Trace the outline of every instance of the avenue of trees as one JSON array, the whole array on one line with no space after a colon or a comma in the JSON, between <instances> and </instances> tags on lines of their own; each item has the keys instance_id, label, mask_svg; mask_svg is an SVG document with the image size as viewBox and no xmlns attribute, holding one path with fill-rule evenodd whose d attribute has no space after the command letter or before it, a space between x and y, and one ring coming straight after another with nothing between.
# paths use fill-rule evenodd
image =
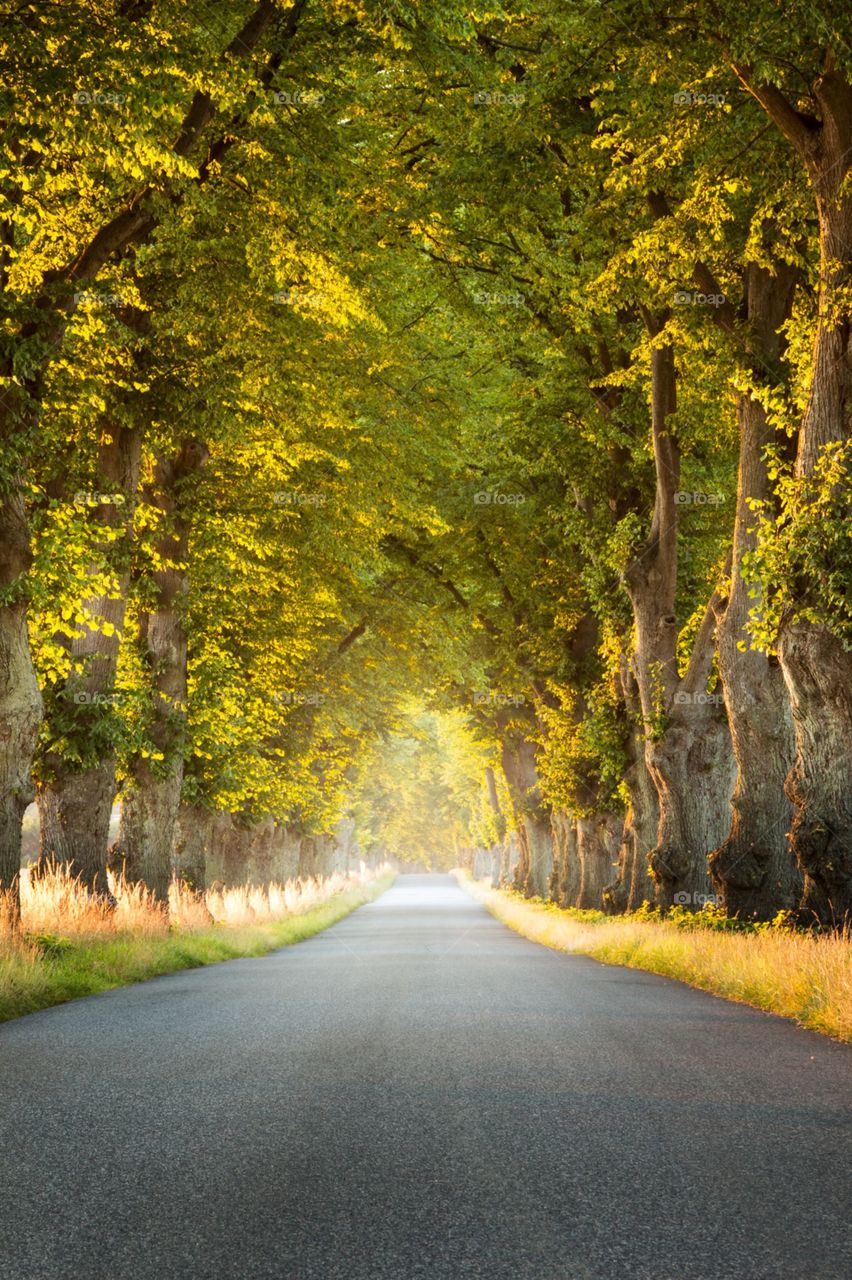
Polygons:
<instances>
[{"instance_id":1,"label":"avenue of trees","mask_svg":"<svg viewBox=\"0 0 852 1280\"><path fill-rule=\"evenodd\" d=\"M348 848L450 862L480 848L504 883L562 904L630 911L646 900L697 907L713 894L730 914L771 920L782 909L827 926L852 916L852 16L846 4L545 0L466 7L451 0L212 0L199 8L176 0L11 0L0 7L0 284L0 887L15 889L25 808L37 802L43 851L104 891L112 864L165 898L173 871L201 882L214 847L237 880L266 866L322 873ZM119 799L122 827L113 842L109 815Z\"/></svg>"}]
</instances>

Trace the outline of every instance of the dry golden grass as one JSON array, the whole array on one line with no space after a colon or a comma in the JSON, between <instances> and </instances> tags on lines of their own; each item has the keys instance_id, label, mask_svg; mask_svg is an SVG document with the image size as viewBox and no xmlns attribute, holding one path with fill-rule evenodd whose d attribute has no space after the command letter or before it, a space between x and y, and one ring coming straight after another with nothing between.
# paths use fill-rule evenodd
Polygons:
<instances>
[{"instance_id":1,"label":"dry golden grass","mask_svg":"<svg viewBox=\"0 0 852 1280\"><path fill-rule=\"evenodd\" d=\"M586 954L603 962L644 969L686 982L698 988L796 1020L801 1025L843 1041L852 1041L852 936L848 933L816 936L809 933L771 929L758 933L723 932L706 927L684 928L664 921L604 916L597 912L566 912L544 901L529 901L458 872L459 882L499 919L524 936L555 949Z\"/></svg>"},{"instance_id":2,"label":"dry golden grass","mask_svg":"<svg viewBox=\"0 0 852 1280\"><path fill-rule=\"evenodd\" d=\"M61 1002L179 970L236 958L260 955L309 937L380 895L392 882L395 873L387 866L369 870L363 867L356 872L262 887L251 885L196 893L176 882L172 884L168 913L159 906L143 886L110 880L117 905L113 908L94 897L58 867L36 877L23 875L21 929L11 929L7 901L0 900L0 1021L45 1008Z\"/></svg>"},{"instance_id":3,"label":"dry golden grass","mask_svg":"<svg viewBox=\"0 0 852 1280\"><path fill-rule=\"evenodd\" d=\"M308 910L345 891L361 887L380 873L363 868L346 874L336 873L323 879L294 880L262 886L249 884L230 888L212 888L200 894L174 878L170 887L168 913L164 912L144 885L109 874L109 884L116 903L114 908L88 890L61 865L49 866L34 876L27 868L21 874L21 922L23 935L49 935L75 940L92 939L131 933L142 936L166 936L171 930L191 931L207 929L214 924L235 928L278 921ZM9 904L0 897L0 938L11 940Z\"/></svg>"}]
</instances>

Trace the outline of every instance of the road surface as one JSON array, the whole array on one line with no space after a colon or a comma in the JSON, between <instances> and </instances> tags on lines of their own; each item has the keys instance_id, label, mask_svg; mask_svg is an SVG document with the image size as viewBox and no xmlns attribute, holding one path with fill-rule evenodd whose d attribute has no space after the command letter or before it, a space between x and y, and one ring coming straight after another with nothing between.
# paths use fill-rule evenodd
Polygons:
<instances>
[{"instance_id":1,"label":"road surface","mask_svg":"<svg viewBox=\"0 0 852 1280\"><path fill-rule=\"evenodd\" d=\"M168 976L45 1011L0 1027L0 1277L4 1280L499 1280L849 1280L850 1050L793 1025L658 977L551 952L508 931L444 876L403 876L384 897L307 942L271 955Z\"/></svg>"}]
</instances>

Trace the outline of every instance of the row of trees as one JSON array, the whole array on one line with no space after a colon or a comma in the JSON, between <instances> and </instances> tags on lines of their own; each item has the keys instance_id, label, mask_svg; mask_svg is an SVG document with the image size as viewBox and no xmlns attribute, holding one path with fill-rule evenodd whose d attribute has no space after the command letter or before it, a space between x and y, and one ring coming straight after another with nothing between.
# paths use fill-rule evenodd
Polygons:
<instances>
[{"instance_id":1,"label":"row of trees","mask_svg":"<svg viewBox=\"0 0 852 1280\"><path fill-rule=\"evenodd\" d=\"M849 470L852 69L847 15L800 6L712 4L502 5L477 18L458 5L297 3L209 4L200 17L178 3L19 4L3 18L2 345L0 587L0 882L15 883L22 813L36 794L44 849L104 887L113 799L123 799L117 856L162 897L188 830L197 857L224 817L247 846L271 825L314 841L353 813L365 847L420 848L423 826L406 827L413 804L433 804L455 844L502 846L515 884L563 902L625 910L648 898L696 905L715 892L730 912L766 918L785 908L830 924L852 911L852 638ZM434 773L439 758L458 763L457 783Z\"/></svg>"}]
</instances>

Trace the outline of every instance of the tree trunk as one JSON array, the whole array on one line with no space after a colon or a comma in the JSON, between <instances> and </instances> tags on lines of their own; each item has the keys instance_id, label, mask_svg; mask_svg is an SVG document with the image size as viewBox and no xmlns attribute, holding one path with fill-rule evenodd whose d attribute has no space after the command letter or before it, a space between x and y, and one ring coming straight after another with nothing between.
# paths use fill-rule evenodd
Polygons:
<instances>
[{"instance_id":1,"label":"tree trunk","mask_svg":"<svg viewBox=\"0 0 852 1280\"><path fill-rule=\"evenodd\" d=\"M649 861L658 884L657 901L665 908L677 903L697 910L715 896L709 873L708 854L722 842L730 827L730 805L735 773L730 733L724 711L712 700L722 695L702 695L681 690L681 696L699 700L674 703L664 735L649 747L649 767L660 801L660 817L657 841Z\"/></svg>"},{"instance_id":2,"label":"tree trunk","mask_svg":"<svg viewBox=\"0 0 852 1280\"><path fill-rule=\"evenodd\" d=\"M21 856L21 824L25 809L34 797L31 769L42 711L41 697L30 651L24 601L0 606L0 889L9 895L13 925L19 914L19 879ZM24 498L18 485L8 490L0 510L0 588L8 588L25 574L32 562Z\"/></svg>"},{"instance_id":3,"label":"tree trunk","mask_svg":"<svg viewBox=\"0 0 852 1280\"><path fill-rule=\"evenodd\" d=\"M517 833L513 830L508 830L502 846L499 880L500 887L505 888L513 887L515 880L517 866L520 859L520 848Z\"/></svg>"},{"instance_id":4,"label":"tree trunk","mask_svg":"<svg viewBox=\"0 0 852 1280\"><path fill-rule=\"evenodd\" d=\"M659 822L659 806L657 793L643 757L638 763L633 776L628 778L627 785L631 800L629 819L625 823L625 839L629 841L628 865L630 869L626 911L636 911L643 903L653 901L655 888L650 868L650 854L654 846Z\"/></svg>"},{"instance_id":5,"label":"tree trunk","mask_svg":"<svg viewBox=\"0 0 852 1280\"><path fill-rule=\"evenodd\" d=\"M173 766L171 774L166 777L156 776L144 761L136 761L133 768L132 781L123 799L119 847L125 875L129 881L142 881L160 903L166 904L172 875L172 849L181 793L181 771Z\"/></svg>"},{"instance_id":6,"label":"tree trunk","mask_svg":"<svg viewBox=\"0 0 852 1280\"><path fill-rule=\"evenodd\" d=\"M827 629L804 624L787 629L780 651L796 729L796 761L785 785L794 810L791 839L805 881L800 913L805 921L833 925L852 924L852 673L849 655Z\"/></svg>"},{"instance_id":7,"label":"tree trunk","mask_svg":"<svg viewBox=\"0 0 852 1280\"><path fill-rule=\"evenodd\" d=\"M635 911L646 901L651 902L655 896L655 885L650 872L649 859L656 844L659 825L659 804L657 792L645 761L644 736L637 732L634 736L634 750L639 752L638 758L633 759L626 770L624 781L630 797L628 809L624 818L620 845L616 857L618 873L614 881L605 886L602 897L604 909L613 914Z\"/></svg>"},{"instance_id":8,"label":"tree trunk","mask_svg":"<svg viewBox=\"0 0 852 1280\"><path fill-rule=\"evenodd\" d=\"M107 894L109 889L106 870L111 816L116 793L115 758L110 754L100 765L80 773L65 771L58 772L52 781L39 787L37 798L40 823L40 857L62 863L96 893Z\"/></svg>"},{"instance_id":9,"label":"tree trunk","mask_svg":"<svg viewBox=\"0 0 852 1280\"><path fill-rule=\"evenodd\" d=\"M490 851L483 846L476 846L473 851L472 875L475 880L479 880L491 875L491 860Z\"/></svg>"},{"instance_id":10,"label":"tree trunk","mask_svg":"<svg viewBox=\"0 0 852 1280\"><path fill-rule=\"evenodd\" d=\"M510 732L503 741L501 754L502 765L514 809L519 847L519 856L514 875L514 887L528 897L538 896L547 897L553 861L553 852L549 810L542 804L535 760L536 746L532 741L516 732Z\"/></svg>"},{"instance_id":11,"label":"tree trunk","mask_svg":"<svg viewBox=\"0 0 852 1280\"><path fill-rule=\"evenodd\" d=\"M628 892L626 910L635 912L645 901L653 901L655 888L648 860L656 842L656 835L659 825L659 802L657 792L647 767L644 751L635 763L635 769L628 771L627 784L630 800L630 811L625 823L624 839L629 841L628 866L630 870L627 880Z\"/></svg>"},{"instance_id":12,"label":"tree trunk","mask_svg":"<svg viewBox=\"0 0 852 1280\"><path fill-rule=\"evenodd\" d=\"M154 765L149 758L138 754L131 763L122 809L120 844L128 877L142 879L159 901L167 902L172 869L171 857L181 793L184 763L187 684L187 642L183 619L183 602L188 586L186 566L190 521L184 494L185 481L207 461L207 449L192 439L184 441L174 461L158 463L148 499L162 511L165 524L157 548L162 567L153 574L157 600L153 608L140 614L139 639L144 667L150 674L153 705L148 731L160 759Z\"/></svg>"},{"instance_id":13,"label":"tree trunk","mask_svg":"<svg viewBox=\"0 0 852 1280\"><path fill-rule=\"evenodd\" d=\"M298 875L302 838L290 828L270 817L256 823L247 822L243 816L211 810L202 805L180 806L173 856L176 873L199 888L217 883L230 888L251 883L261 885L295 879Z\"/></svg>"},{"instance_id":14,"label":"tree trunk","mask_svg":"<svg viewBox=\"0 0 852 1280\"><path fill-rule=\"evenodd\" d=\"M623 820L613 814L604 814L591 817L582 817L577 820L577 855L580 872L580 881L576 906L585 909L602 909L604 890L612 876L613 862L618 850Z\"/></svg>"},{"instance_id":15,"label":"tree trunk","mask_svg":"<svg viewBox=\"0 0 852 1280\"><path fill-rule=\"evenodd\" d=\"M525 896L548 898L553 864L553 847L550 814L548 810L537 808L524 814L523 823L527 845L529 861L526 884L524 888Z\"/></svg>"},{"instance_id":16,"label":"tree trunk","mask_svg":"<svg viewBox=\"0 0 852 1280\"><path fill-rule=\"evenodd\" d=\"M190 806L181 804L177 817L171 862L177 877L199 892L207 886L208 857L212 859L217 838L217 824L224 816L200 804Z\"/></svg>"},{"instance_id":17,"label":"tree trunk","mask_svg":"<svg viewBox=\"0 0 852 1280\"><path fill-rule=\"evenodd\" d=\"M660 810L657 840L650 859L660 905L667 908L674 902L697 908L712 895L707 857L726 837L730 826L730 801L734 777L733 752L726 718L718 703L722 696L706 694L714 647L715 612L721 601L715 592L700 624L686 675L681 679L678 672L676 600L677 582L677 495L680 473L679 452L668 422L676 410L676 375L672 348L664 345L651 351L651 410L656 480L654 516L648 540L626 572L627 584L634 614L636 641L633 665L646 735L646 763L658 795ZM665 320L648 318L649 332L655 337Z\"/></svg>"},{"instance_id":18,"label":"tree trunk","mask_svg":"<svg viewBox=\"0 0 852 1280\"><path fill-rule=\"evenodd\" d=\"M526 888L528 881L530 865L530 854L526 829L522 819L516 833L516 844L517 856L513 868L511 887L517 892L526 894Z\"/></svg>"},{"instance_id":19,"label":"tree trunk","mask_svg":"<svg viewBox=\"0 0 852 1280\"><path fill-rule=\"evenodd\" d=\"M300 878L326 878L332 871L334 854L333 837L327 834L316 834L304 837L301 846L298 874Z\"/></svg>"},{"instance_id":20,"label":"tree trunk","mask_svg":"<svg viewBox=\"0 0 852 1280\"><path fill-rule=\"evenodd\" d=\"M554 849L554 874L552 882L552 898L561 908L577 906L580 889L580 866L577 845L577 822L567 812L560 810L552 813L552 826Z\"/></svg>"},{"instance_id":21,"label":"tree trunk","mask_svg":"<svg viewBox=\"0 0 852 1280\"><path fill-rule=\"evenodd\" d=\"M749 505L753 500L763 502L771 495L765 451L776 438L761 402L743 393L736 398L740 448L731 589L717 632L719 666L738 773L732 801L733 819L727 838L710 856L711 876L728 914L766 920L798 903L802 881L788 841L793 809L783 787L795 756L793 725L783 674L777 662L751 645L746 628L752 604L742 573L742 557L754 547L756 518ZM761 385L778 365L784 345L780 329L790 313L795 277L794 269L781 265L775 275L751 263L747 269L745 301L748 323L747 342L754 366L751 376Z\"/></svg>"},{"instance_id":22,"label":"tree trunk","mask_svg":"<svg viewBox=\"0 0 852 1280\"><path fill-rule=\"evenodd\" d=\"M644 901L653 901L655 890L649 867L649 859L656 842L659 820L659 805L657 793L647 765L645 735L642 726L639 692L627 655L623 654L621 660L620 683L628 724L626 739L626 764L624 782L629 798L628 808L624 818L616 861L618 866L617 876L603 891L603 909L613 914L637 910Z\"/></svg>"},{"instance_id":23,"label":"tree trunk","mask_svg":"<svg viewBox=\"0 0 852 1280\"><path fill-rule=\"evenodd\" d=\"M495 774L492 767L486 766L486 778L487 792L490 806L494 815L497 839L494 845L490 848L491 861L490 878L492 887L498 887L500 883L502 858L506 839L507 827L505 816L502 811L499 799Z\"/></svg>"},{"instance_id":24,"label":"tree trunk","mask_svg":"<svg viewBox=\"0 0 852 1280\"><path fill-rule=\"evenodd\" d=\"M106 871L110 818L115 795L115 754L95 740L98 759L89 766L68 766L61 751L46 751L41 761L41 772L45 779L38 791L42 855L64 863L98 892L108 892ZM92 596L84 602L88 612L111 626L112 634L84 626L81 634L66 642L75 670L57 694L64 713L73 704L81 758L93 756L89 738L100 717L108 713L115 698L115 679L120 643L125 621L129 575L122 565L116 575L117 594ZM98 490L112 498L93 509L92 519L105 530L124 526L124 539L104 547L107 560L126 559L132 534L132 517L135 509L141 461L141 430L119 427L110 433L100 449L98 464ZM51 715L48 709L47 724L49 739Z\"/></svg>"},{"instance_id":25,"label":"tree trunk","mask_svg":"<svg viewBox=\"0 0 852 1280\"><path fill-rule=\"evenodd\" d=\"M847 651L829 627L802 620L783 629L778 652L790 698L795 727L796 759L786 784L794 809L791 836L794 852L804 876L803 916L827 924L852 922L852 652ZM852 286L852 200L848 178L852 148L852 87L836 74L826 76L816 93L823 113L822 145L810 168L819 211L821 260L820 316L816 332L811 390L800 433L796 470L801 479L811 476L825 446L852 439L852 318L847 294Z\"/></svg>"},{"instance_id":26,"label":"tree trunk","mask_svg":"<svg viewBox=\"0 0 852 1280\"><path fill-rule=\"evenodd\" d=\"M342 874L347 874L359 862L359 851L355 835L355 823L351 818L343 817L337 824L333 833L334 847L334 870Z\"/></svg>"},{"instance_id":27,"label":"tree trunk","mask_svg":"<svg viewBox=\"0 0 852 1280\"><path fill-rule=\"evenodd\" d=\"M809 177L817 208L820 238L820 292L810 392L799 435L795 474L802 480L811 477L826 445L848 441L852 435L852 328L848 296L852 277L852 192L848 181L852 157L852 86L829 52L822 72L809 89L819 119L801 114L776 86L761 82L753 67L734 63L734 69L796 151ZM852 919L852 653L846 651L829 626L802 620L783 625L778 652L790 699L795 731L796 759L785 788L794 808L790 840L804 878L803 917L829 924Z\"/></svg>"}]
</instances>

